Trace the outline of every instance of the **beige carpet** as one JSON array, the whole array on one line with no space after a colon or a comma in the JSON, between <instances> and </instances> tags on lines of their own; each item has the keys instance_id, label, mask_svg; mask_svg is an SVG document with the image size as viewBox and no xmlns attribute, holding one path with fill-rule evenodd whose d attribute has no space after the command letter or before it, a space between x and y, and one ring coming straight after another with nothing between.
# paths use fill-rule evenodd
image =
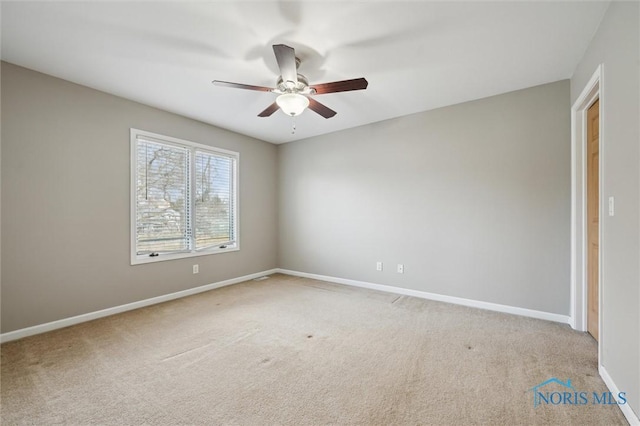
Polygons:
<instances>
[{"instance_id":1,"label":"beige carpet","mask_svg":"<svg viewBox=\"0 0 640 426\"><path fill-rule=\"evenodd\" d=\"M550 378L570 379L575 390L600 393L608 391L597 373L596 343L588 336L560 324L276 274L265 281L252 281L1 345L1 424L125 425L234 424L253 425L272 424L301 425L322 424L367 425L434 424L458 425L467 424L592 424L611 425L627 423L617 406L587 405L533 405L533 393L528 389ZM549 390L563 391L552 384Z\"/></svg>"}]
</instances>

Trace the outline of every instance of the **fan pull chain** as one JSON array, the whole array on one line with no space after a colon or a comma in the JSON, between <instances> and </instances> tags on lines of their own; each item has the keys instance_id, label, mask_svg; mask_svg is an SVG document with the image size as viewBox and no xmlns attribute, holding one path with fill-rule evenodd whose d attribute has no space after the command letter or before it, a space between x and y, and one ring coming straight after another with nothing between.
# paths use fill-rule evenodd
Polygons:
<instances>
[{"instance_id":1,"label":"fan pull chain","mask_svg":"<svg viewBox=\"0 0 640 426\"><path fill-rule=\"evenodd\" d=\"M296 128L295 117L292 116L292 123L291 134L295 134Z\"/></svg>"}]
</instances>

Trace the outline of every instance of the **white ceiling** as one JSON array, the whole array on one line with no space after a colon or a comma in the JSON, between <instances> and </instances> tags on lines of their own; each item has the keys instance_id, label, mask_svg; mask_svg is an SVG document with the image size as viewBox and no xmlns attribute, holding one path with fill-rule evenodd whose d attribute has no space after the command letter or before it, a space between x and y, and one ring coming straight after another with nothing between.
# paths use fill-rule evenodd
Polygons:
<instances>
[{"instance_id":1,"label":"white ceiling","mask_svg":"<svg viewBox=\"0 0 640 426\"><path fill-rule=\"evenodd\" d=\"M125 2L2 2L1 58L6 61L273 143L283 143L550 82L570 78L608 6L609 1L546 1L524 2L343 1ZM291 134L292 119L279 112L266 119L256 116L277 97L273 93L248 91L212 86L213 79L273 87L279 74L271 45L283 43L292 46L302 61L299 71L313 84L365 76L369 83L368 90L319 95L316 99L339 113L328 120L308 110L296 119L296 134Z\"/></svg>"}]
</instances>

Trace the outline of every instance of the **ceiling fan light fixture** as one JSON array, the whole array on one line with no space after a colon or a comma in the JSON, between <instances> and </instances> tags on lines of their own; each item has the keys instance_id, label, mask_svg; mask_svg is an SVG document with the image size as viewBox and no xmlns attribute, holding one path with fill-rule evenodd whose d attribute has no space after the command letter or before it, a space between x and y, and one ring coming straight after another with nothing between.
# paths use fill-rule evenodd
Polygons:
<instances>
[{"instance_id":1,"label":"ceiling fan light fixture","mask_svg":"<svg viewBox=\"0 0 640 426\"><path fill-rule=\"evenodd\" d=\"M268 117L280 109L284 114L294 117L301 114L307 108L327 119L334 117L337 113L313 98L313 96L323 94L367 89L368 83L365 78L360 78L310 85L306 77L296 72L301 61L295 56L295 51L292 47L282 44L272 45L280 73L275 88L214 80L213 84L219 86L257 91L274 93L279 95L275 101L257 115L260 117Z\"/></svg>"},{"instance_id":2,"label":"ceiling fan light fixture","mask_svg":"<svg viewBox=\"0 0 640 426\"><path fill-rule=\"evenodd\" d=\"M307 108L309 104L309 100L307 97L297 93L287 93L277 96L276 103L285 114L291 116L295 116L299 115Z\"/></svg>"}]
</instances>

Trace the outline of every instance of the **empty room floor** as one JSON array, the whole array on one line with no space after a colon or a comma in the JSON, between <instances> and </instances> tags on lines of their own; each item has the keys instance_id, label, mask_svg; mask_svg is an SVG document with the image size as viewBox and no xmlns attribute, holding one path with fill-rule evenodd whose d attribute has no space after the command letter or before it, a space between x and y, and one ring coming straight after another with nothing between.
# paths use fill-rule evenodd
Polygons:
<instances>
[{"instance_id":1,"label":"empty room floor","mask_svg":"<svg viewBox=\"0 0 640 426\"><path fill-rule=\"evenodd\" d=\"M562 324L277 274L260 281L250 281L3 344L1 348L1 421L2 425L37 424L166 425L189 424L346 424L370 425L409 424L627 424L620 410L616 405L534 403L533 387L551 378L570 384L575 391L601 395L608 391L597 372L597 345L591 337ZM562 387L552 382L547 392L563 393Z\"/></svg>"}]
</instances>

